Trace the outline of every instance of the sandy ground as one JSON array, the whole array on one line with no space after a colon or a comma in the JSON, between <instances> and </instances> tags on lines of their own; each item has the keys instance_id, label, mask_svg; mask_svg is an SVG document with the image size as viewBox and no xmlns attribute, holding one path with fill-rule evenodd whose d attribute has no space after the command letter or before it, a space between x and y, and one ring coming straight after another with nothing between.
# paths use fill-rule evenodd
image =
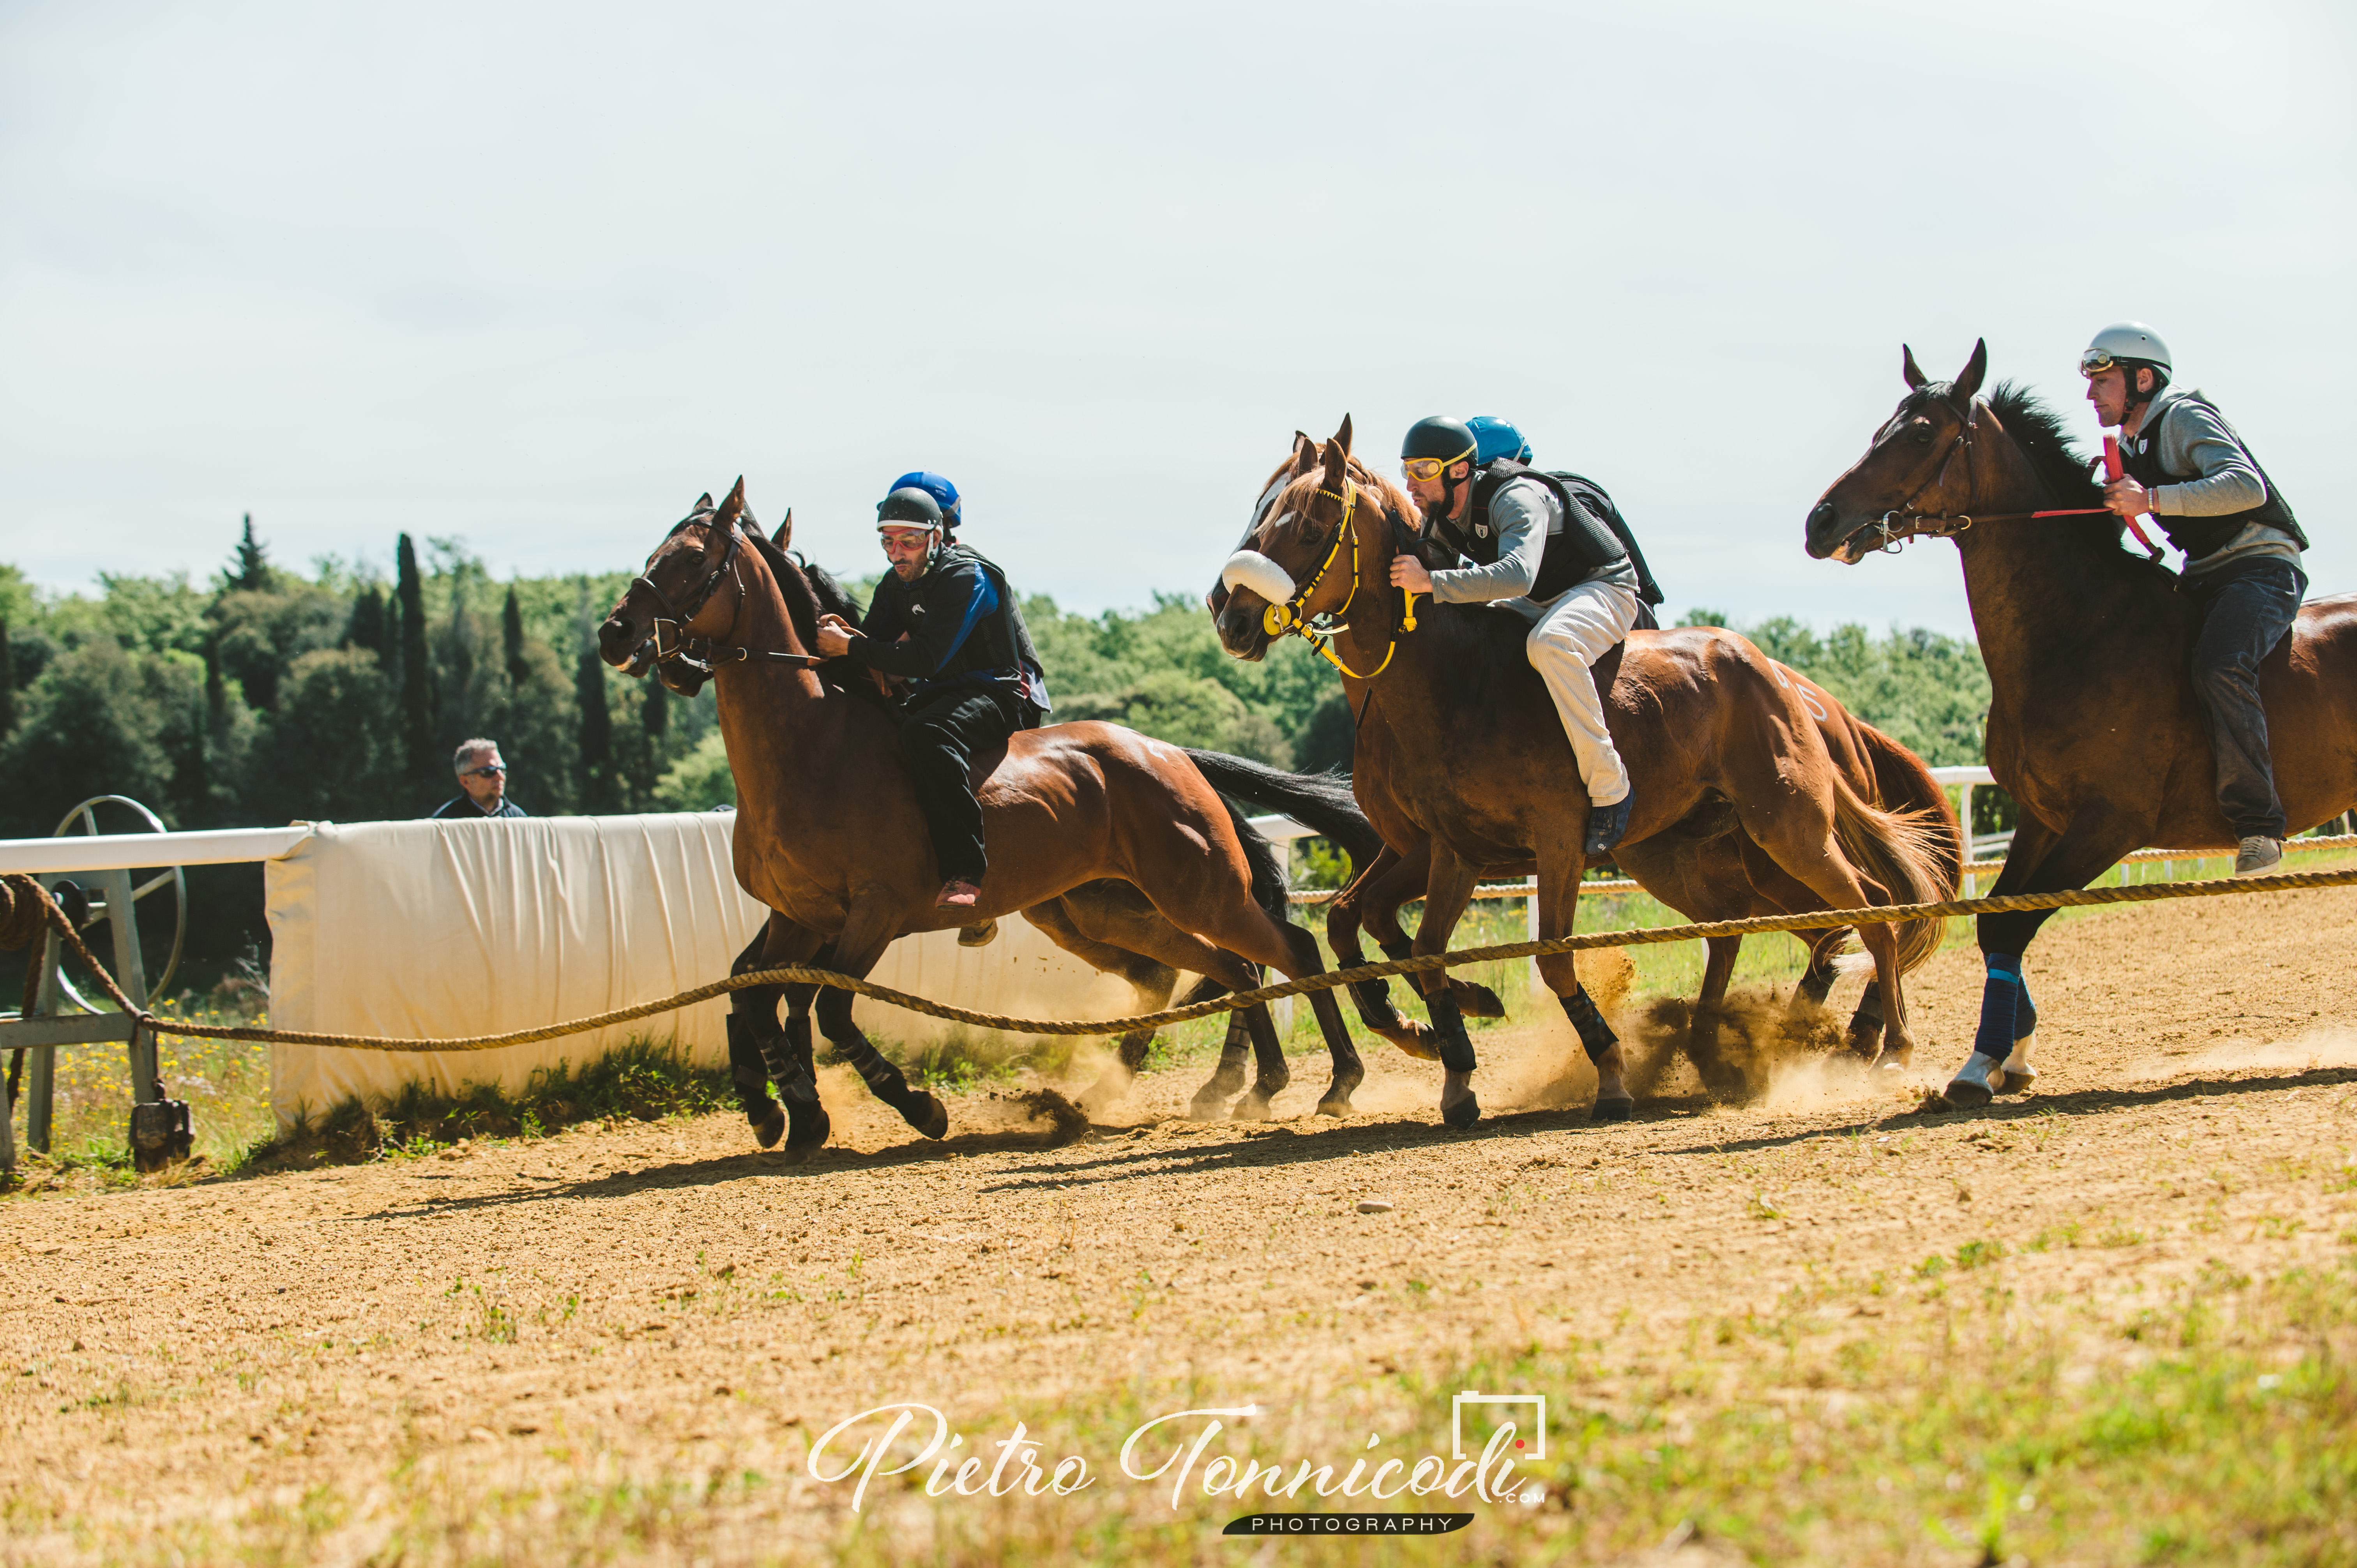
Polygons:
<instances>
[{"instance_id":1,"label":"sandy ground","mask_svg":"<svg viewBox=\"0 0 2357 1568\"><path fill-rule=\"evenodd\" d=\"M0 1340L6 1348L0 1550L7 1561L202 1560L212 1548L360 1562L398 1540L410 1556L532 1560L532 1520L636 1486L699 1477L704 1523L676 1538L655 1527L600 1551L728 1562L841 1538L852 1489L804 1473L811 1437L844 1417L897 1400L944 1409L974 1447L1075 1404L1262 1406L1337 1432L1501 1348L1597 1344L1599 1368L1824 1276L1893 1273L1978 1240L2003 1243L2007 1283L2024 1295L2110 1301L2222 1262L2269 1275L2345 1253L2357 1196L2318 1179L2357 1143L2357 1002L2347 983L2357 900L2341 890L2107 911L2050 924L2030 963L2042 1017L2036 1091L1979 1115L1922 1113L1922 1094L1961 1059L1980 984L1969 949L1941 953L1912 988L1923 1059L1906 1075L1792 1067L1760 1104L1728 1109L1665 1089L1630 1125L1589 1126L1583 1108L1513 1109L1585 1091L1559 1021L1484 1036L1486 1122L1462 1136L1437 1125L1437 1071L1377 1046L1357 1117L1311 1118L1325 1062L1303 1058L1273 1124L1177 1121L1200 1074L1150 1077L1099 1126L1059 1147L1016 1094L953 1098L950 1139L925 1144L838 1070L826 1080L835 1143L801 1169L756 1153L734 1117L608 1129L361 1167L0 1203ZM878 1481L869 1505L910 1506L907 1479Z\"/></svg>"}]
</instances>

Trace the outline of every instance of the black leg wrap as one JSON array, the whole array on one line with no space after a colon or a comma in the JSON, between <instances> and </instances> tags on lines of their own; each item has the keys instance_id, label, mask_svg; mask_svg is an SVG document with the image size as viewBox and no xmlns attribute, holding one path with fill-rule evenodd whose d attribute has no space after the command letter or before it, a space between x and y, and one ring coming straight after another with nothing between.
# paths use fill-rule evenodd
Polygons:
<instances>
[{"instance_id":1,"label":"black leg wrap","mask_svg":"<svg viewBox=\"0 0 2357 1568\"><path fill-rule=\"evenodd\" d=\"M1886 1026L1879 983L1870 980L1849 1025L1849 1032L1854 1036L1880 1033Z\"/></svg>"},{"instance_id":2,"label":"black leg wrap","mask_svg":"<svg viewBox=\"0 0 2357 1568\"><path fill-rule=\"evenodd\" d=\"M1837 976L1831 966L1817 967L1813 965L1805 971L1797 986L1798 993L1813 1003L1822 1005L1829 994Z\"/></svg>"},{"instance_id":3,"label":"black leg wrap","mask_svg":"<svg viewBox=\"0 0 2357 1568\"><path fill-rule=\"evenodd\" d=\"M1561 998L1562 1006L1592 1061L1598 1061L1619 1043L1618 1038L1594 1004L1583 985L1577 985L1571 995Z\"/></svg>"},{"instance_id":4,"label":"black leg wrap","mask_svg":"<svg viewBox=\"0 0 2357 1568\"><path fill-rule=\"evenodd\" d=\"M1443 978L1436 983L1436 990L1426 997L1427 1010L1438 1044L1439 1058L1446 1071L1469 1073L1476 1069L1476 1058L1457 1000Z\"/></svg>"},{"instance_id":5,"label":"black leg wrap","mask_svg":"<svg viewBox=\"0 0 2357 1568\"><path fill-rule=\"evenodd\" d=\"M759 1032L763 1020L756 1012L731 1011L726 1019L731 1080L740 1104L751 1122L758 1124L773 1110L775 1103L769 1090L772 1079L782 1082L786 1075L778 1069L783 1064L770 1062Z\"/></svg>"}]
</instances>

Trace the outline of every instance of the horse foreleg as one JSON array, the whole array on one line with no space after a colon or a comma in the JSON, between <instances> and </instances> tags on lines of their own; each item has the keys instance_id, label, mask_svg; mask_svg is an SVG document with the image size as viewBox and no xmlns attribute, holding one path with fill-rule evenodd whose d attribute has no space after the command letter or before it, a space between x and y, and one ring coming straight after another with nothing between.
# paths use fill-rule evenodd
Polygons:
<instances>
[{"instance_id":1,"label":"horse foreleg","mask_svg":"<svg viewBox=\"0 0 2357 1568\"><path fill-rule=\"evenodd\" d=\"M1720 1040L1724 997L1742 943L1741 936L1707 938L1706 967L1689 1029L1685 1050L1707 1090L1714 1093L1741 1093L1749 1088L1740 1068L1731 1068L1721 1052Z\"/></svg>"},{"instance_id":2,"label":"horse foreleg","mask_svg":"<svg viewBox=\"0 0 2357 1568\"><path fill-rule=\"evenodd\" d=\"M1349 1113L1351 1095L1364 1079L1364 1066L1349 1034L1339 1006L1330 989L1308 993L1308 999L1329 1051L1332 1068L1329 1088L1317 1105L1317 1113L1337 1117ZM1317 941L1311 931L1297 927L1287 927L1288 939L1297 951L1297 961L1308 969L1318 962Z\"/></svg>"},{"instance_id":3,"label":"horse foreleg","mask_svg":"<svg viewBox=\"0 0 2357 1568\"><path fill-rule=\"evenodd\" d=\"M1254 1081L1231 1112L1232 1119L1242 1121L1268 1121L1273 1099L1289 1085L1289 1069L1270 1008L1265 1003L1243 1010L1242 1014L1254 1052L1257 1070Z\"/></svg>"},{"instance_id":4,"label":"horse foreleg","mask_svg":"<svg viewBox=\"0 0 2357 1568\"><path fill-rule=\"evenodd\" d=\"M1478 1062L1452 987L1444 970L1432 970L1418 975L1445 1070L1440 1109L1444 1122L1452 1128L1468 1128L1479 1122L1480 1105L1469 1082ZM1437 841L1431 844L1425 915L1412 948L1417 957L1443 952L1471 897L1479 871Z\"/></svg>"},{"instance_id":5,"label":"horse foreleg","mask_svg":"<svg viewBox=\"0 0 2357 1568\"><path fill-rule=\"evenodd\" d=\"M770 1148L787 1136L786 1156L798 1162L825 1142L829 1122L817 1096L808 1015L815 986L751 987L733 993L726 1022L732 1081L760 1147ZM833 951L818 934L773 914L768 924L734 962L732 973L816 961L823 968ZM780 1030L776 1009L782 993L791 1015ZM783 1098L783 1108L767 1091L773 1081Z\"/></svg>"},{"instance_id":6,"label":"horse foreleg","mask_svg":"<svg viewBox=\"0 0 2357 1568\"><path fill-rule=\"evenodd\" d=\"M1245 1014L1250 1010L1230 1012L1221 1056L1213 1075L1192 1095L1188 1112L1189 1120L1202 1121L1216 1120L1225 1115L1230 1100L1243 1089L1245 1079L1245 1059L1252 1042Z\"/></svg>"}]
</instances>

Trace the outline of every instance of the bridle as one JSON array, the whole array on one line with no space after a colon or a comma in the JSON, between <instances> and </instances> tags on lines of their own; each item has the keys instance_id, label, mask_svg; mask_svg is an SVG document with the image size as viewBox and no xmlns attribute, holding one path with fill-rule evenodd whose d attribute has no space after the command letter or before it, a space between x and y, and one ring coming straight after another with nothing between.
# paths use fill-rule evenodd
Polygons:
<instances>
[{"instance_id":1,"label":"bridle","mask_svg":"<svg viewBox=\"0 0 2357 1568\"><path fill-rule=\"evenodd\" d=\"M2050 510L1988 514L1953 512L1926 513L1912 510L1917 499L1929 490L1943 488L1959 453L1965 460L1965 493L1968 498L1977 493L1975 449L1980 400L1975 396L1961 412L1943 395L1934 394L1934 399L1958 418L1958 426L1936 471L1901 501L1873 522L1849 535L1851 541L1872 534L1878 540L1867 548L1885 553L1900 554L1907 542L1919 538L1951 538L1967 532L1977 522L2025 521L2070 516L2109 514L2109 507Z\"/></svg>"},{"instance_id":2,"label":"bridle","mask_svg":"<svg viewBox=\"0 0 2357 1568\"><path fill-rule=\"evenodd\" d=\"M1395 623L1383 660L1364 675L1350 669L1330 647L1334 639L1350 628L1345 617L1357 597L1361 583L1361 551L1353 522L1360 488L1346 474L1341 493L1320 488L1316 495L1337 500L1343 508L1333 542L1312 575L1284 603L1270 602L1263 617L1264 628L1271 637L1298 635L1319 655L1348 678L1371 681L1383 672L1395 655L1401 635L1415 631L1414 592L1404 591L1404 616ZM1351 544L1351 585L1342 606L1335 611L1305 616L1304 608L1339 557L1346 537ZM1386 509L1386 515L1397 530L1403 526L1396 515Z\"/></svg>"},{"instance_id":3,"label":"bridle","mask_svg":"<svg viewBox=\"0 0 2357 1568\"><path fill-rule=\"evenodd\" d=\"M737 564L741 536L733 520L726 526L725 543L719 558L684 610L678 608L644 570L632 580L631 588L644 588L668 615L651 618L651 638L655 653L653 665L678 662L708 677L718 664L748 661L756 657L812 666L824 661L817 654L753 650L686 636L686 628L705 607L721 582ZM702 513L683 520L666 535L666 543L689 526L701 524L713 529L720 526L715 517ZM647 558L644 568L651 569L661 548ZM666 644L663 628L671 628L671 640ZM740 596L744 586L740 576L737 580Z\"/></svg>"}]
</instances>

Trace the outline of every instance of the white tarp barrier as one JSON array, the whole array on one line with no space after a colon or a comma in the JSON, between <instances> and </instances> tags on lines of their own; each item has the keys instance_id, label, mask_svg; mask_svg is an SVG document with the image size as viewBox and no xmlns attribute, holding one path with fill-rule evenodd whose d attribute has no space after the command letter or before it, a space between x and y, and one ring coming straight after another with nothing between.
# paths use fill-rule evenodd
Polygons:
<instances>
[{"instance_id":1,"label":"white tarp barrier","mask_svg":"<svg viewBox=\"0 0 2357 1568\"><path fill-rule=\"evenodd\" d=\"M179 865L226 864L268 860L285 854L311 832L310 824L301 823L288 827L100 835L69 833L37 839L0 840L0 874L42 875Z\"/></svg>"},{"instance_id":2,"label":"white tarp barrier","mask_svg":"<svg viewBox=\"0 0 2357 1568\"><path fill-rule=\"evenodd\" d=\"M264 871L273 941L271 1023L293 1030L413 1037L452 1037L533 1027L651 1000L724 977L765 914L737 885L731 864L732 812L485 821L327 823ZM350 1095L381 1103L413 1078L443 1093L475 1080L522 1090L535 1069L588 1061L636 1036L677 1042L703 1063L726 1061L726 997L629 1026L488 1052L412 1054L278 1045L273 1047L273 1105L283 1132L306 1107L315 1115ZM1018 917L1002 920L999 938L985 949L962 949L950 930L897 941L869 977L887 987L982 1010L1077 1019L1132 1012L1133 988L1082 964ZM861 998L854 1013L862 1028L878 1041L929 1042L960 1027Z\"/></svg>"}]
</instances>

